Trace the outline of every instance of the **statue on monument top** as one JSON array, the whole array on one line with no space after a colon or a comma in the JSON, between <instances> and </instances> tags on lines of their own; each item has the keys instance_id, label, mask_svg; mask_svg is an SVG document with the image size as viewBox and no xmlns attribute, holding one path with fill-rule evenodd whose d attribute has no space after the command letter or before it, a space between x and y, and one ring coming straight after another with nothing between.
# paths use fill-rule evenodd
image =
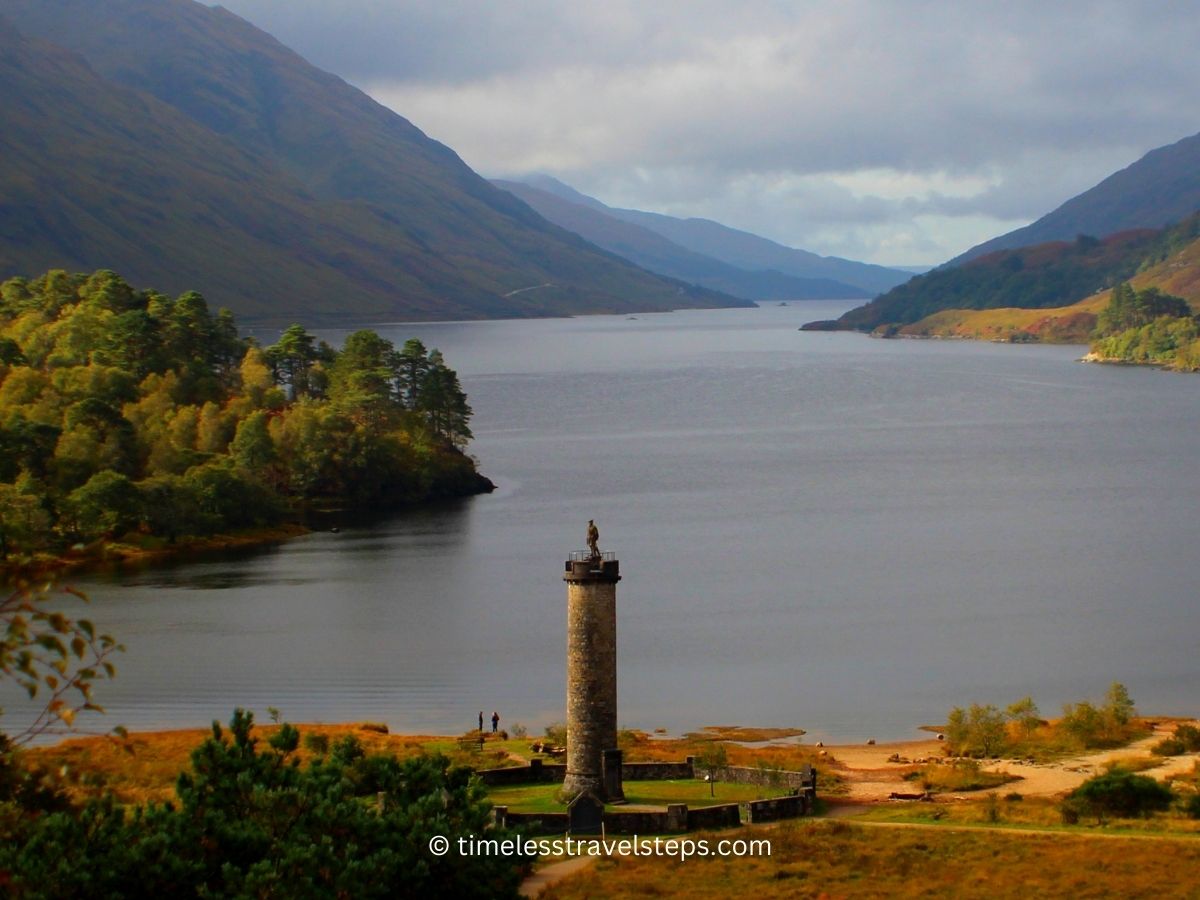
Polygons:
<instances>
[{"instance_id":1,"label":"statue on monument top","mask_svg":"<svg viewBox=\"0 0 1200 900\"><path fill-rule=\"evenodd\" d=\"M601 558L601 554L598 548L598 541L599 535L598 528L590 518L587 531L587 545L590 551L591 557L594 561Z\"/></svg>"}]
</instances>

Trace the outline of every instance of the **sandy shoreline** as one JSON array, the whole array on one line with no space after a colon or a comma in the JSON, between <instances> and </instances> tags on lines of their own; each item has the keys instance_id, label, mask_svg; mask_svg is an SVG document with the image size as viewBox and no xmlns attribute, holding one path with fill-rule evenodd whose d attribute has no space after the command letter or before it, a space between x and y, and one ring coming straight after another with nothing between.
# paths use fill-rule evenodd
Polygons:
<instances>
[{"instance_id":1,"label":"sandy shoreline","mask_svg":"<svg viewBox=\"0 0 1200 900\"><path fill-rule=\"evenodd\" d=\"M983 770L1010 774L1021 779L988 791L975 791L965 796L981 796L990 792L1017 792L1028 797L1054 797L1073 790L1089 778L1101 772L1105 764L1120 759L1152 759L1160 764L1141 773L1161 781L1168 776L1190 771L1200 760L1200 754L1194 753L1171 757L1156 757L1150 751L1151 747L1171 735L1179 721L1164 720L1157 723L1151 735L1119 748L1080 754L1047 763L1031 763L1025 760L1007 758L984 763ZM847 781L849 789L846 799L857 804L887 801L892 793L912 793L914 786L902 776L921 760L944 757L944 743L934 739L858 745L828 745L824 748L837 764L836 769ZM888 761L894 755L910 760L909 764Z\"/></svg>"}]
</instances>

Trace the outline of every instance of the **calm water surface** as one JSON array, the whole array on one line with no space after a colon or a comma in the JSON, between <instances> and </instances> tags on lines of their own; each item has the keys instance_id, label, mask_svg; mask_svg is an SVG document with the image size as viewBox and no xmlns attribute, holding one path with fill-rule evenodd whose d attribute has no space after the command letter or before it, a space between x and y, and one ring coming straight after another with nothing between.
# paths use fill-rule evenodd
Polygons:
<instances>
[{"instance_id":1,"label":"calm water surface","mask_svg":"<svg viewBox=\"0 0 1200 900\"><path fill-rule=\"evenodd\" d=\"M1066 701L1101 697L1111 680L1125 681L1141 708L1157 713L1200 714L1196 557L1200 487L1197 463L1200 379L1141 369L1078 365L1079 348L878 340L847 334L800 333L799 323L838 314L847 304L807 304L758 309L540 321L403 326L381 330L398 343L416 334L460 372L475 411L473 452L500 490L462 503L308 537L242 556L81 579L93 598L91 616L127 644L118 679L101 692L112 721L138 728L204 724L242 707L279 707L290 721L381 719L397 730L456 732L472 727L480 709L537 728L562 718L565 611L562 561L582 546L588 518L599 523L602 549L618 552L624 577L618 592L621 726L680 731L710 724L797 725L828 739L904 738L957 703L1008 703L1030 693L1048 714Z\"/></svg>"}]
</instances>

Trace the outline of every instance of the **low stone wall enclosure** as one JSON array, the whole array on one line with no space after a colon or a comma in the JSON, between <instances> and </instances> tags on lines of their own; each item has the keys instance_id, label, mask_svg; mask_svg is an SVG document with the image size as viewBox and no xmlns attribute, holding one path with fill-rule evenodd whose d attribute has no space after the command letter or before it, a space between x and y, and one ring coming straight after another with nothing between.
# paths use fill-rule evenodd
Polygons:
<instances>
[{"instance_id":1,"label":"low stone wall enclosure","mask_svg":"<svg viewBox=\"0 0 1200 900\"><path fill-rule=\"evenodd\" d=\"M750 767L726 766L714 770L715 780L733 783L792 788L792 795L782 797L690 809L684 804L670 804L663 810L642 810L604 809L602 819L605 832L615 834L658 834L738 826L742 823L741 806L746 808L745 822L751 823L768 822L803 816L811 812L816 798L816 770L810 767L797 771ZM566 766L534 759L527 766L480 770L475 773L482 783L490 787L564 782ZM494 806L493 819L498 826L521 825L531 834L560 834L577 830L572 827L573 812L535 813L509 812L506 806ZM683 762L626 763L620 768L625 781L696 779L698 769L692 756Z\"/></svg>"}]
</instances>

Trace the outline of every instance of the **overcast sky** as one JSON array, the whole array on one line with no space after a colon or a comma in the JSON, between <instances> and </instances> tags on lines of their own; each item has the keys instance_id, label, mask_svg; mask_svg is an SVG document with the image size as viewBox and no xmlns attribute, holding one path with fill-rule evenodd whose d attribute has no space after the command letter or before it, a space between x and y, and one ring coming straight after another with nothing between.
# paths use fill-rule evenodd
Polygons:
<instances>
[{"instance_id":1,"label":"overcast sky","mask_svg":"<svg viewBox=\"0 0 1200 900\"><path fill-rule=\"evenodd\" d=\"M1200 16L1194 2L830 0L475 0L221 0L223 5L271 33L316 64L345 78L455 150L479 173L491 176L544 171L611 205L712 219L816 252L889 264L935 263L1040 216L1152 149L1200 131Z\"/></svg>"}]
</instances>

